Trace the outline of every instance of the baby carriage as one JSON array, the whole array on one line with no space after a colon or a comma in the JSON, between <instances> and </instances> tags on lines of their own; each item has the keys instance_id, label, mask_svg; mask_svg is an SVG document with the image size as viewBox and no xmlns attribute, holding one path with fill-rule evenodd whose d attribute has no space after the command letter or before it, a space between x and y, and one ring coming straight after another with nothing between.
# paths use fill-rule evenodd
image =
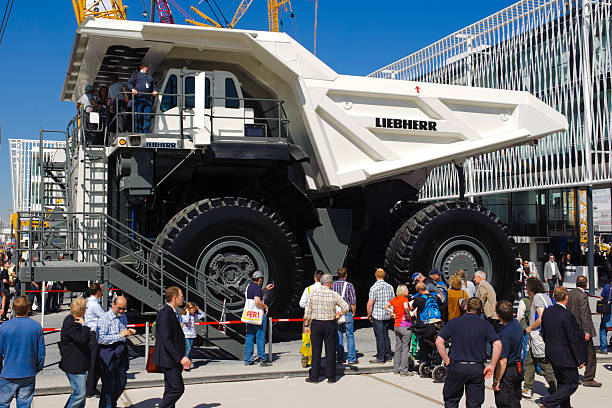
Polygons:
<instances>
[{"instance_id":1,"label":"baby carriage","mask_svg":"<svg viewBox=\"0 0 612 408\"><path fill-rule=\"evenodd\" d=\"M436 382L443 383L446 377L447 370L436 347L435 342L444 325L435 298L429 294L424 311L420 313L418 322L413 325L413 333L416 337L418 342L418 351L415 358L419 361L418 367L418 371L421 377L431 377Z\"/></svg>"}]
</instances>

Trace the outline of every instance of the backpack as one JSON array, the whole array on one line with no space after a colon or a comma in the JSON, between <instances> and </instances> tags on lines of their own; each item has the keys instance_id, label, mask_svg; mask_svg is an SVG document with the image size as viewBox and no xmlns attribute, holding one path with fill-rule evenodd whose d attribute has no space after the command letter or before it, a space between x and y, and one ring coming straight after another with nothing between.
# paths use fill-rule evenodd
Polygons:
<instances>
[{"instance_id":1,"label":"backpack","mask_svg":"<svg viewBox=\"0 0 612 408\"><path fill-rule=\"evenodd\" d=\"M419 295L426 299L425 307L419 316L420 321L424 323L430 323L434 320L441 320L441 313L436 300L436 297L430 294L426 295Z\"/></svg>"}]
</instances>

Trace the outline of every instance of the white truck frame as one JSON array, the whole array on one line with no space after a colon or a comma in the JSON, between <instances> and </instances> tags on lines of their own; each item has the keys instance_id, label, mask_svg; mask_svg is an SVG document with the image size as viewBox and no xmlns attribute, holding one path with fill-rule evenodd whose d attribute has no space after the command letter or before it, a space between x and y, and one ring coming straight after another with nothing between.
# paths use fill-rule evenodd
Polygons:
<instances>
[{"instance_id":1,"label":"white truck frame","mask_svg":"<svg viewBox=\"0 0 612 408\"><path fill-rule=\"evenodd\" d=\"M136 229L225 285L244 288L253 269L263 270L266 282L275 280L278 290L274 303L277 310L292 309L313 268L334 272L339 266L348 265L360 289L368 285L373 267L385 264L391 282L407 282L414 271L425 272L436 266L446 277L461 267L470 273L483 268L499 291L508 293L513 280L514 245L509 229L488 209L463 200L426 205L418 202L418 192L433 167L450 162L461 165L467 157L525 143L568 129L565 117L529 93L342 75L336 73L285 33L221 29L96 19L88 19L78 28L61 99L76 102L83 94L86 85L106 85L113 73L126 80L141 62L148 63L159 85L150 134L105 129L106 153L109 176L107 214L136 225ZM242 306L239 298L227 307L237 310ZM76 191L88 186L75 180ZM236 87L230 93L225 85L229 83Z\"/></svg>"}]
</instances>

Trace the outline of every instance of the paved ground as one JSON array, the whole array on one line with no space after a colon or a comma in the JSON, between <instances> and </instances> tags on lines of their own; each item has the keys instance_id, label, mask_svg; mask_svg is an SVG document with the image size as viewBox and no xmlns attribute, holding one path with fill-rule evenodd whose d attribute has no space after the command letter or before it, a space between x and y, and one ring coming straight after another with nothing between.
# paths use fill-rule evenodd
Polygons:
<instances>
[{"instance_id":1,"label":"paved ground","mask_svg":"<svg viewBox=\"0 0 612 408\"><path fill-rule=\"evenodd\" d=\"M308 408L319 406L394 406L436 407L443 406L442 395L442 384L435 384L431 380L418 377L401 377L388 373L342 376L336 384L306 384L303 378L289 378L191 385L187 386L185 393L176 408L191 408L265 406L269 408L301 407ZM601 406L609 406L610 385L612 384L612 364L598 364L598 379L605 384L599 389L580 387L572 399L574 407ZM150 408L158 404L163 393L163 388L128 389L121 398L118 407ZM62 406L66 399L66 395L35 397L34 408ZM495 407L492 390L488 387L484 407ZM543 378L536 377L536 393L544 391ZM522 399L521 407L537 407L533 401ZM86 408L97 407L98 399L88 399Z\"/></svg>"},{"instance_id":2,"label":"paved ground","mask_svg":"<svg viewBox=\"0 0 612 408\"><path fill-rule=\"evenodd\" d=\"M186 383L207 383L240 380L252 380L258 378L276 378L304 376L306 371L301 368L299 351L300 341L291 339L278 342L276 338L273 347L274 363L272 367L262 368L258 366L244 366L241 361L229 360L223 354L211 349L201 349L194 359L194 369L184 375ZM45 338L47 354L44 370L37 377L37 395L44 395L70 392L70 387L65 374L58 368L59 358L59 333L46 333ZM391 371L391 365L371 365L367 362L375 353L375 343L371 327L364 327L356 331L356 343L360 364L356 367L342 366L346 374L372 374ZM132 353L131 364L128 374L128 387L137 388L156 386L163 383L163 376L159 374L150 374L145 372L144 346ZM66 304L62 312L45 316L45 327L60 327L63 320L68 313ZM600 316L594 316L595 328L599 327ZM612 358L600 358L601 362L612 363ZM40 314L36 314L33 319L40 321ZM594 299L590 308L595 309ZM392 347L395 339L391 334ZM598 344L600 339L596 338L594 343Z\"/></svg>"}]
</instances>

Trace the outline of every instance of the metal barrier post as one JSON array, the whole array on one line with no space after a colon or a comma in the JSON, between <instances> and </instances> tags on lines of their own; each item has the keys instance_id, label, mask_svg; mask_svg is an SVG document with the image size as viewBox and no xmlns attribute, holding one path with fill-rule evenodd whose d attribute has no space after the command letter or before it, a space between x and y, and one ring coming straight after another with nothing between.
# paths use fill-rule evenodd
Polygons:
<instances>
[{"instance_id":1,"label":"metal barrier post","mask_svg":"<svg viewBox=\"0 0 612 408\"><path fill-rule=\"evenodd\" d=\"M148 361L149 351L149 330L150 324L151 323L147 322L145 324L145 372L146 370L146 366Z\"/></svg>"},{"instance_id":2,"label":"metal barrier post","mask_svg":"<svg viewBox=\"0 0 612 408\"><path fill-rule=\"evenodd\" d=\"M272 350L273 336L272 331L273 333L272 326L272 319L270 316L268 319L268 362L272 363Z\"/></svg>"},{"instance_id":3,"label":"metal barrier post","mask_svg":"<svg viewBox=\"0 0 612 408\"><path fill-rule=\"evenodd\" d=\"M45 305L45 288L47 283L48 282L44 281L40 284L42 284L41 291L41 317L41 326L44 328Z\"/></svg>"}]
</instances>

